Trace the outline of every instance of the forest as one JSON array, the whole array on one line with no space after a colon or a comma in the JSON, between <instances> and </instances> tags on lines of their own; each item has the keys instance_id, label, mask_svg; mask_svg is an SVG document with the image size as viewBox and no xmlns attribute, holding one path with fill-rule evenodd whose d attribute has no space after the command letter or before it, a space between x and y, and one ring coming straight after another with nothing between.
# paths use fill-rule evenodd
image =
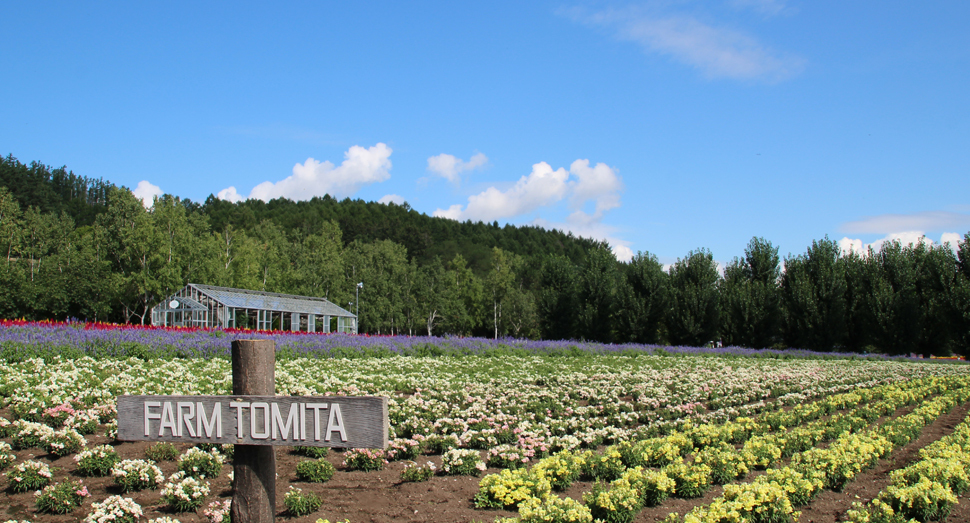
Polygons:
<instances>
[{"instance_id":1,"label":"forest","mask_svg":"<svg viewBox=\"0 0 970 523\"><path fill-rule=\"evenodd\" d=\"M0 317L147 323L153 306L188 282L322 297L360 314L360 331L373 334L439 335L568 339L697 346L720 342L726 345L900 354L970 354L970 232L957 246L887 243L865 254L845 253L828 237L813 242L804 253L781 258L777 248L764 238L752 238L741 258L733 259L721 273L709 249L695 249L666 268L649 252L640 252L628 263L618 262L605 243L554 230L433 218L402 205L326 197L297 202L284 199L232 203L210 196L203 204L165 194L149 210L126 188L35 162L26 165L10 155L0 160L0 246L5 254L0 270ZM357 305L355 290L363 282Z\"/></svg>"}]
</instances>

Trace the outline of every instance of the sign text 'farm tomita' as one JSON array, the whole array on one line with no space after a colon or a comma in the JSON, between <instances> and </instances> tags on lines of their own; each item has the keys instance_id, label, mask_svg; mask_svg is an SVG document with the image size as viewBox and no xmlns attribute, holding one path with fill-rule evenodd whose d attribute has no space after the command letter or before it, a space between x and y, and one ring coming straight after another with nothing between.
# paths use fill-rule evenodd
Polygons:
<instances>
[{"instance_id":1,"label":"sign text 'farm tomita'","mask_svg":"<svg viewBox=\"0 0 970 523\"><path fill-rule=\"evenodd\" d=\"M117 397L118 413L118 439L124 441L158 441L223 444L289 446L316 446L350 448L385 448L387 444L388 425L387 398L362 396L309 397L262 396L239 395L235 396L121 396Z\"/></svg>"}]
</instances>

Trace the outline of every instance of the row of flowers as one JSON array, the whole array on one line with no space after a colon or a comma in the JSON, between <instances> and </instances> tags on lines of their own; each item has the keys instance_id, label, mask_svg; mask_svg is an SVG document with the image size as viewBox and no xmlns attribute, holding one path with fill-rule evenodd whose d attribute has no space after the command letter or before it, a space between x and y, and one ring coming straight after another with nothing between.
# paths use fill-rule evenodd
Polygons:
<instances>
[{"instance_id":1,"label":"row of flowers","mask_svg":"<svg viewBox=\"0 0 970 523\"><path fill-rule=\"evenodd\" d=\"M874 466L879 459L916 438L924 426L970 398L970 383L962 383L936 397L925 401L910 413L904 416L890 418L874 427L855 433L843 434L826 448L813 448L795 455L787 466L769 471L751 483L726 486L723 495L708 505L695 508L683 518L683 523L725 523L742 518L769 521L797 521L798 513L795 508L806 505L824 489L840 491L860 473ZM911 390L912 397L900 400L918 400L918 391Z\"/></svg>"},{"instance_id":2,"label":"row of flowers","mask_svg":"<svg viewBox=\"0 0 970 523\"><path fill-rule=\"evenodd\" d=\"M391 438L426 438L426 445L443 451L453 447L485 450L511 444L523 458L532 458L546 451L587 449L628 439L639 439L671 431L688 418L703 423L759 413L767 408L765 400L774 398L776 404L789 405L850 390L927 375L955 375L966 371L963 367L904 363L750 360L697 359L693 360L652 357L602 356L592 366L586 359L552 361L539 357L514 357L495 360L472 358L448 360L398 357L366 360L306 360L279 363L277 370L277 392L286 395L366 394L390 396ZM14 417L83 430L75 425L94 422L91 407L102 420L119 394L227 394L232 390L229 363L223 360L81 360L45 362L37 359L0 365L0 406L8 406Z\"/></svg>"},{"instance_id":3,"label":"row of flowers","mask_svg":"<svg viewBox=\"0 0 970 523\"><path fill-rule=\"evenodd\" d=\"M970 476L967 472L970 467L970 420L964 420L952 433L920 450L920 460L906 467L890 472L891 484L867 504L857 502L847 514L850 523L904 523L913 519L920 521L942 521L946 519L953 505L957 503L957 497L970 490Z\"/></svg>"},{"instance_id":4,"label":"row of flowers","mask_svg":"<svg viewBox=\"0 0 970 523\"><path fill-rule=\"evenodd\" d=\"M702 496L712 483L724 483L744 476L751 468L763 468L783 454L791 455L795 452L785 450L788 441L805 441L809 446L835 438L845 430L847 439L829 446L847 452L862 445L857 436L850 433L868 425L868 421L853 415L860 411L868 417L873 408L882 413L892 412L927 395L940 392L948 385L935 379L906 386L891 386L834 397L789 411L792 422L801 415L809 418L844 407L879 398L874 407L863 406L846 415L834 417L791 431L789 426L743 419L719 426L705 425L665 437L614 446L597 455L589 452L580 454L562 453L540 461L529 470L508 470L483 478L475 502L480 508L518 508L521 521L584 521L587 516L608 521L629 521L645 505L655 505L672 495L688 498ZM826 485L832 487L850 477L855 463L841 468L842 476L833 474L828 483L807 479L795 470L786 468L770 472L763 477L790 485L803 483L816 486L815 491ZM584 495L582 503L550 495L550 490L564 490L573 480L582 477L598 480L591 492ZM823 462L820 454L810 451L794 458L792 463L805 463L804 467L811 469ZM764 503L791 503L777 496L771 497L765 487L759 483L753 489ZM752 493L737 491L738 486L728 486L725 492L730 499L749 504ZM767 462L753 450L767 446L773 449ZM783 433L764 436L768 431L786 429ZM684 457L694 451L693 462L685 462ZM730 443L744 444L738 451ZM659 471L645 466L664 466Z\"/></svg>"}]
</instances>

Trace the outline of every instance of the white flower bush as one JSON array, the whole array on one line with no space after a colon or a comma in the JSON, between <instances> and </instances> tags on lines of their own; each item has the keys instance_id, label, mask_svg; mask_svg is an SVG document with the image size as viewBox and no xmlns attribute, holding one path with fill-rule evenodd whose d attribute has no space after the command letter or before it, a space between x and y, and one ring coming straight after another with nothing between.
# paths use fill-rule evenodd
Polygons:
<instances>
[{"instance_id":1,"label":"white flower bush","mask_svg":"<svg viewBox=\"0 0 970 523\"><path fill-rule=\"evenodd\" d=\"M442 455L442 464L441 469L444 474L453 475L478 475L486 470L486 464L482 459L479 451L470 449L453 449Z\"/></svg>"},{"instance_id":2,"label":"white flower bush","mask_svg":"<svg viewBox=\"0 0 970 523\"><path fill-rule=\"evenodd\" d=\"M123 460L115 465L112 469L111 473L114 478L116 483L121 487L124 492L129 492L146 489L155 489L164 480L164 476L159 468L152 461L138 460Z\"/></svg>"},{"instance_id":3,"label":"white flower bush","mask_svg":"<svg viewBox=\"0 0 970 523\"><path fill-rule=\"evenodd\" d=\"M194 511L203 505L206 496L210 493L209 482L188 475L182 470L169 477L161 492L161 497L170 507L178 512Z\"/></svg>"},{"instance_id":4,"label":"white flower bush","mask_svg":"<svg viewBox=\"0 0 970 523\"><path fill-rule=\"evenodd\" d=\"M124 498L121 496L115 495L109 497L101 502L97 502L92 505L92 510L84 520L84 523L133 523L144 514L141 506L130 498Z\"/></svg>"}]
</instances>

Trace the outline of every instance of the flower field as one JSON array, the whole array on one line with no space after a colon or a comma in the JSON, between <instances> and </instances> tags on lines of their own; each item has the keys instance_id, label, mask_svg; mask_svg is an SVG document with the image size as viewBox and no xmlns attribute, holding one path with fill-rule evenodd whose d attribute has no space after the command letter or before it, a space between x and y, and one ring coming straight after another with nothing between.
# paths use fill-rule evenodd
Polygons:
<instances>
[{"instance_id":1,"label":"flower field","mask_svg":"<svg viewBox=\"0 0 970 523\"><path fill-rule=\"evenodd\" d=\"M894 522L935 520L960 513L970 486L970 423L962 423L970 406L970 367L961 364L746 351L742 349L708 350L566 343L255 333L278 340L277 395L380 395L390 397L391 445L383 451L301 448L278 450L277 514L293 521L433 521L610 522L659 521L695 523L798 521L800 514L812 513L811 521ZM250 332L188 331L6 322L0 328L0 469L0 521L139 521L222 522L231 493L231 446L211 448L115 441L115 396L122 394L230 394L230 363L225 357L231 339L255 336Z\"/></svg>"}]
</instances>

